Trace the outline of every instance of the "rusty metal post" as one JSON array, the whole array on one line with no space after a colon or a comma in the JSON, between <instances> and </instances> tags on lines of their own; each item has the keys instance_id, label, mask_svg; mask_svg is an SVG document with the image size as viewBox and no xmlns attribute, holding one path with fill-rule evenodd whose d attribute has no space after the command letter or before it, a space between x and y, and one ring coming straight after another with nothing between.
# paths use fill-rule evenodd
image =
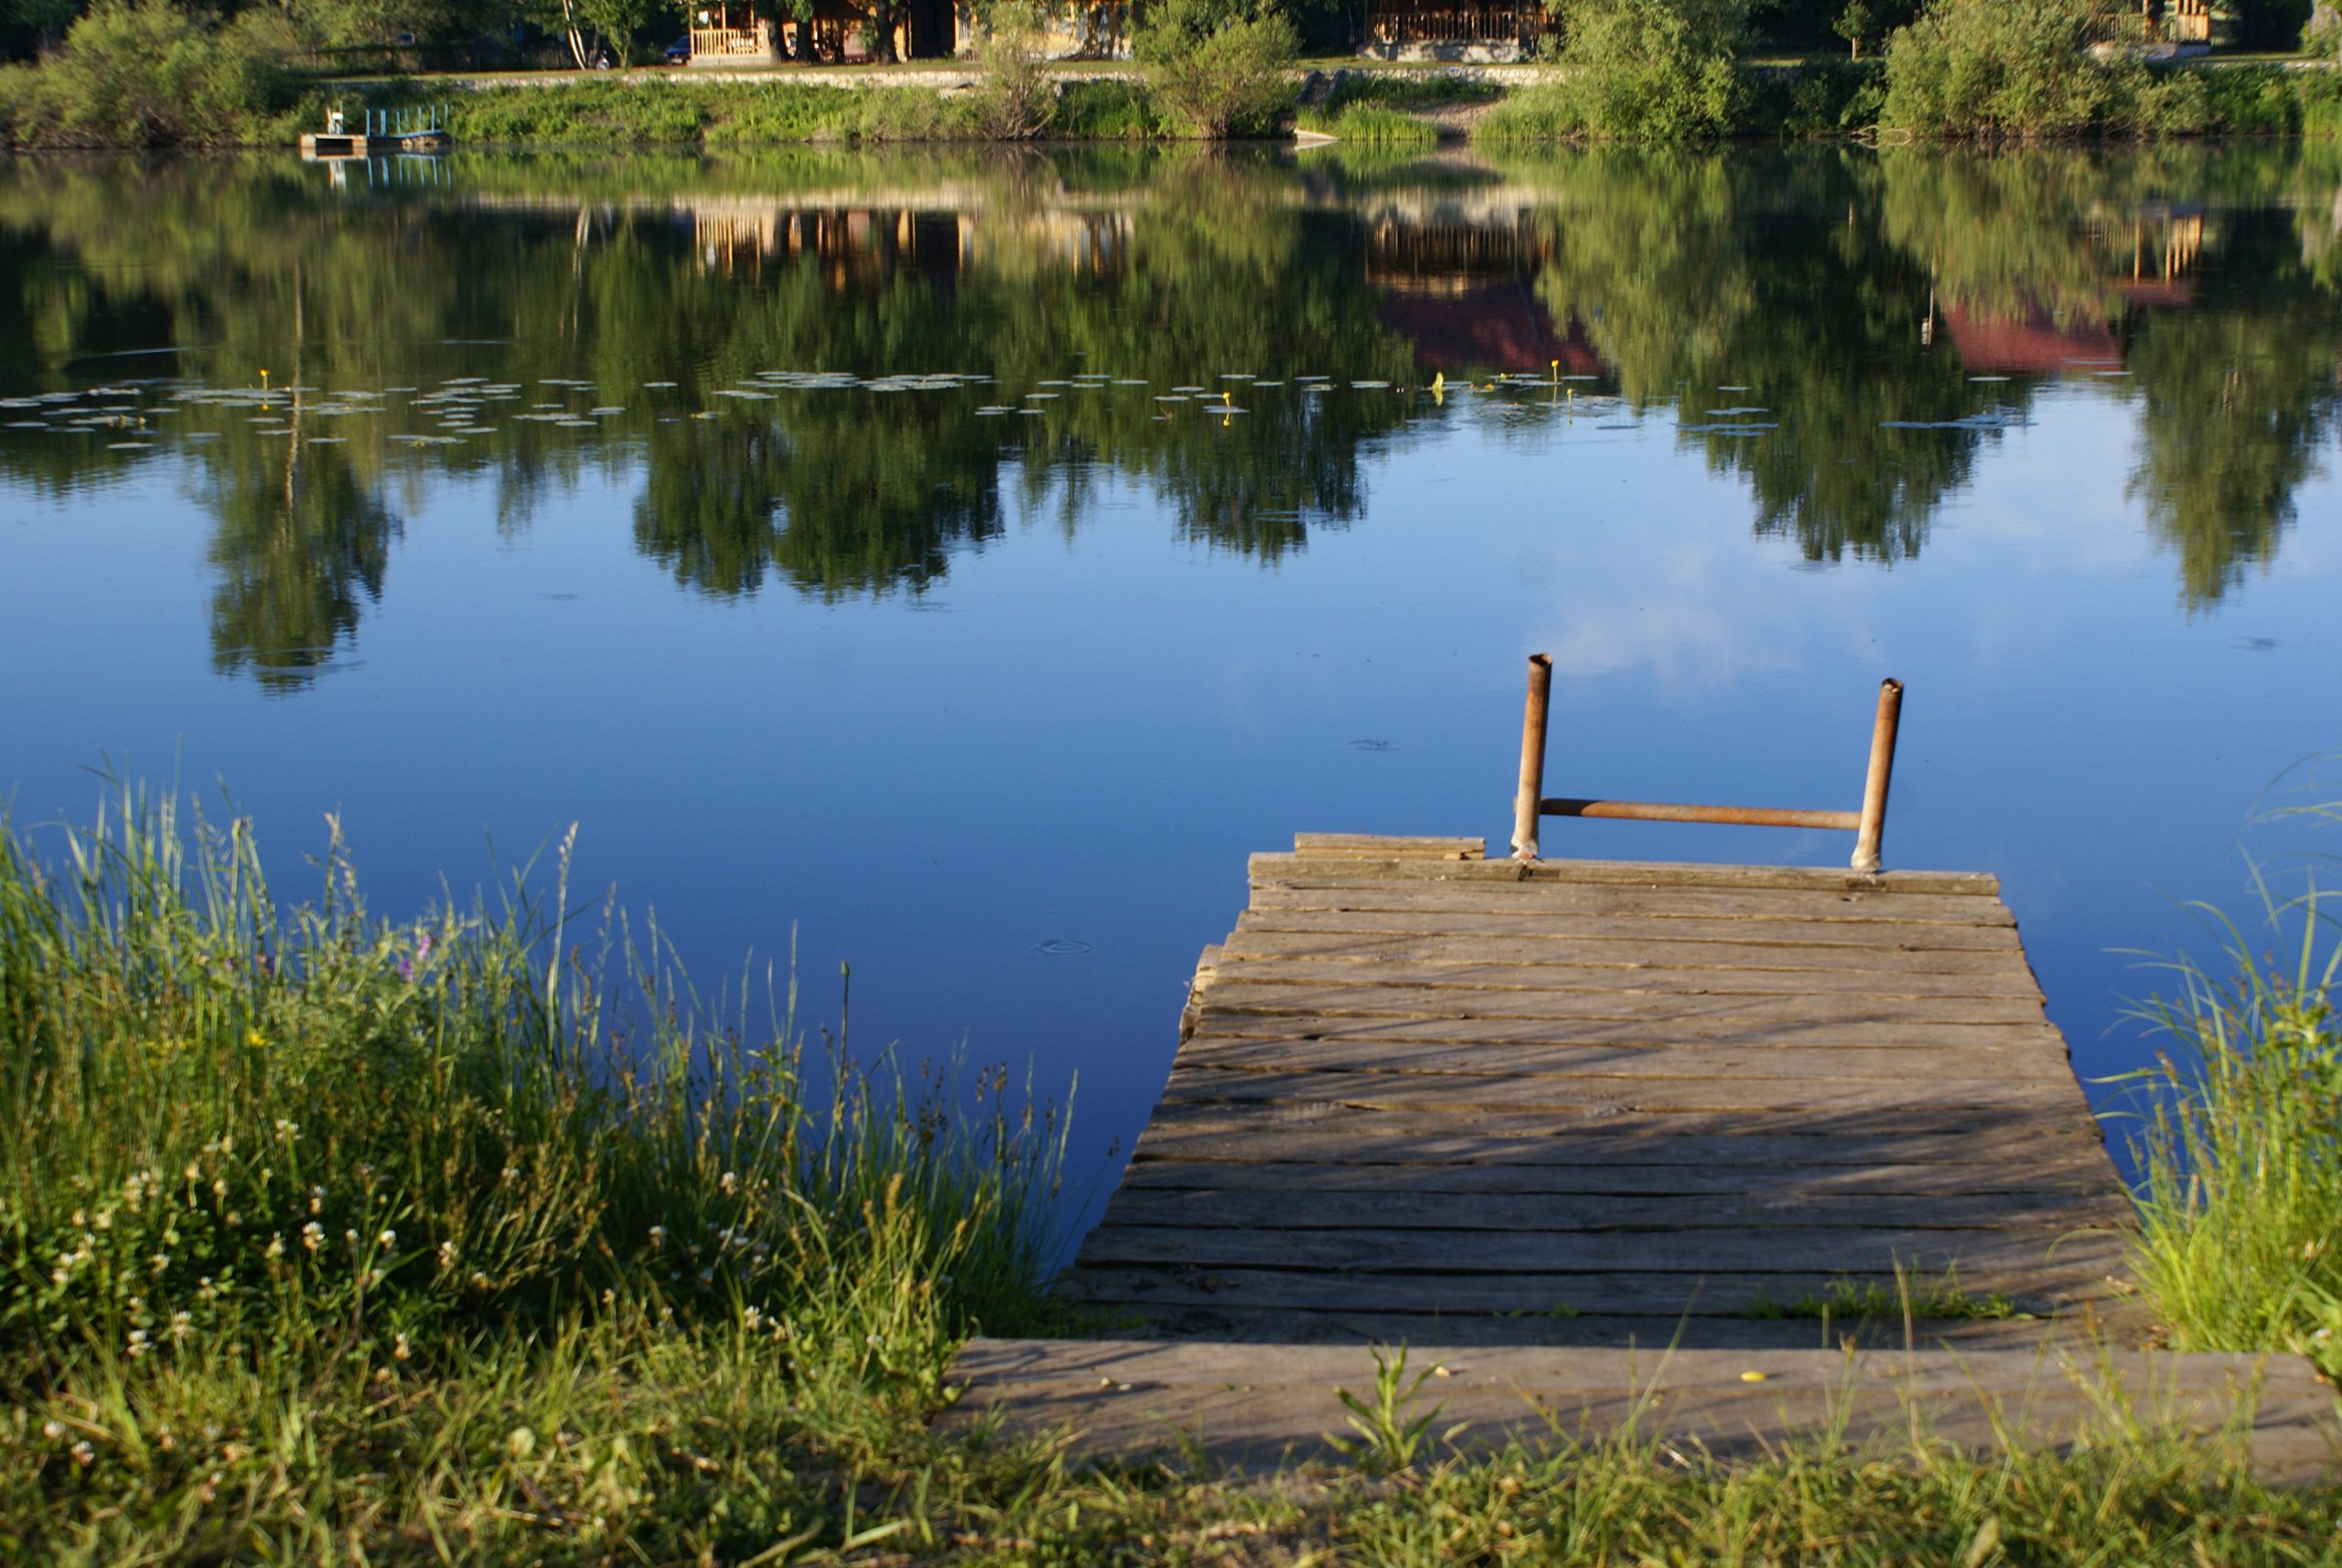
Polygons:
<instances>
[{"instance_id":1,"label":"rusty metal post","mask_svg":"<svg viewBox=\"0 0 2342 1568\"><path fill-rule=\"evenodd\" d=\"M1903 685L1892 678L1882 681L1855 847L1851 865L1854 871L1875 875L1882 868L1881 843L1897 737Z\"/></svg>"},{"instance_id":2,"label":"rusty metal post","mask_svg":"<svg viewBox=\"0 0 2342 1568\"><path fill-rule=\"evenodd\" d=\"M1549 706L1552 663L1549 656L1539 652L1529 657L1529 675L1518 789L1515 805L1515 827L1511 842L1516 861L1533 862L1539 857L1539 826Z\"/></svg>"}]
</instances>

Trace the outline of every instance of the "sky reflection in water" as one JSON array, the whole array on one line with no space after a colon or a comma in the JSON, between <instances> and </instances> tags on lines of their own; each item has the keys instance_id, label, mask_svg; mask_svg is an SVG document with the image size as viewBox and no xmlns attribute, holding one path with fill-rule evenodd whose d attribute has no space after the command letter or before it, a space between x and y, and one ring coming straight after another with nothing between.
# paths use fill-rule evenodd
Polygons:
<instances>
[{"instance_id":1,"label":"sky reflection in water","mask_svg":"<svg viewBox=\"0 0 2342 1568\"><path fill-rule=\"evenodd\" d=\"M1909 682L1888 863L1997 871L2085 1075L2137 1066L2151 1048L2119 1010L2154 982L2120 950L2169 950L2194 932L2178 898L2243 900L2235 842L2262 789L2304 755L2338 743L2335 451L2342 331L2342 162L2330 148L2004 156L1821 153L1392 163L1139 153L990 159L802 153L743 163L502 160L327 172L283 162L12 165L0 189L0 774L23 824L90 811L89 764L233 789L293 886L338 809L380 910L404 913L489 871L580 823L579 877L657 915L708 990L792 950L817 1016L851 959L858 1038L1022 1062L1051 1093L1080 1071L1080 1158L1130 1142L1163 1080L1187 972L1243 903L1243 856L1309 830L1505 834L1523 654L1555 654L1554 791L1851 806L1879 677ZM1548 854L1836 863L1840 835L1553 822ZM2273 859L2316 840L2279 827L2252 841Z\"/></svg>"}]
</instances>

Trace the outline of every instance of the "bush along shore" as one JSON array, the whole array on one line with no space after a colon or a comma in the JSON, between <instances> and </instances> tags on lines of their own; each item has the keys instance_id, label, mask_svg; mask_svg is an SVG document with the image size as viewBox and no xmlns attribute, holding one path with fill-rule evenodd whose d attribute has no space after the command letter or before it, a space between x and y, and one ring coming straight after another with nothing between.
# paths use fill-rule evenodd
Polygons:
<instances>
[{"instance_id":1,"label":"bush along shore","mask_svg":"<svg viewBox=\"0 0 2342 1568\"><path fill-rule=\"evenodd\" d=\"M1734 1468L1637 1440L1458 1455L1432 1441L1361 1445L1354 1463L1258 1478L1162 1464L1085 1470L1049 1443L929 1430L961 1337L1049 1326L1041 1296L1065 1125L1014 1093L1009 1076L876 1073L799 1043L785 1004L768 1031L698 1002L648 931L638 946L607 916L618 974L597 971L553 892L400 923L367 912L347 855L330 849L311 902L282 907L242 823L220 829L125 792L88 830L0 835L0 1552L21 1561L616 1563L1565 1562L2309 1563L2342 1562L2342 1489L2266 1490L2220 1441L2188 1445L2119 1426L2077 1452L1961 1457L1920 1441L1871 1452L1791 1448ZM2218 986L2197 971L2162 1017L2194 1050L2151 1133L2143 1276L2181 1344L2325 1350L2336 1297L2337 1044L2315 944L2304 961Z\"/></svg>"},{"instance_id":2,"label":"bush along shore","mask_svg":"<svg viewBox=\"0 0 2342 1568\"><path fill-rule=\"evenodd\" d=\"M964 69L881 75L816 67L801 81L646 71L516 81L335 82L295 69L303 55L284 11L252 7L224 23L162 0L99 0L39 62L0 67L0 142L20 148L286 145L327 115L447 102L452 133L466 143L514 145L730 145L814 141L964 141L1285 138L1296 131L1368 143L1423 144L1455 134L1498 142L1590 141L1675 144L1765 136L1993 141L2342 134L2342 79L2322 33L2315 60L2148 64L2135 18L2087 0L1930 0L1863 59L1861 0L1842 17L1856 44L1852 55L1759 62L1749 56L1746 0L1631 0L1567 11L1529 72L1390 72L1296 59L1301 36L1277 0L1155 0L1144 11L1128 66L1066 70L1041 57L1047 14L1011 0L989 7L990 33Z\"/></svg>"}]
</instances>

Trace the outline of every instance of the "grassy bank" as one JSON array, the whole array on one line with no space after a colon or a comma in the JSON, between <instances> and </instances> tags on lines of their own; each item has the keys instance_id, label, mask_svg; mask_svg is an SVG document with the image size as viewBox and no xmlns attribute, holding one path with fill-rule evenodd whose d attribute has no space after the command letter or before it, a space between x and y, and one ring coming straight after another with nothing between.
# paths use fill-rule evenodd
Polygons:
<instances>
[{"instance_id":1,"label":"grassy bank","mask_svg":"<svg viewBox=\"0 0 2342 1568\"><path fill-rule=\"evenodd\" d=\"M21 148L290 145L337 106L354 121L366 111L446 103L452 133L469 145L731 147L796 142L1162 141L1226 132L1283 139L1295 129L1362 144L1418 146L1461 135L1499 145L1561 141L1687 142L1730 138L2115 138L2342 134L2342 72L2275 64L2196 64L2163 69L2090 59L2074 35L2062 63L1993 48L1993 33L1946 28L1878 59L1757 63L1734 57L1725 40L1660 51L1627 12L1542 80L1493 82L1475 75L1344 70L1330 94L1302 104L1305 71L1253 59L1240 104L1217 102L1218 75L1155 63L1134 77L1059 72L1005 53L969 69L865 81L822 69L820 79L709 79L655 72L480 81L324 82L289 72L260 24L161 35L153 10L118 9L46 64L0 67L0 143ZM1985 9L2025 0L1957 0Z\"/></svg>"},{"instance_id":2,"label":"grassy bank","mask_svg":"<svg viewBox=\"0 0 2342 1568\"><path fill-rule=\"evenodd\" d=\"M125 800L81 833L0 836L0 1551L24 1561L659 1563L1542 1562L2304 1563L2342 1562L2342 1493L2265 1491L2224 1451L2117 1429L2076 1455L1961 1458L1924 1445L1859 1455L1799 1451L1733 1470L1652 1444L1422 1458L1400 1475L1334 1467L1255 1480L1161 1466L1080 1471L1048 1444L931 1435L947 1358L961 1334L1030 1325L1047 1237L1032 1217L1056 1176L1061 1129L1026 1115L995 1074L972 1099L944 1079L845 1073L800 1046L787 1010L705 1009L665 962L604 971L558 897L393 924L366 912L346 858L328 856L312 902L280 909L250 838Z\"/></svg>"},{"instance_id":3,"label":"grassy bank","mask_svg":"<svg viewBox=\"0 0 2342 1568\"><path fill-rule=\"evenodd\" d=\"M449 102L454 133L467 144L582 146L663 145L745 146L791 141L987 141L983 93L906 85L853 88L771 81L713 84L585 80L554 87L494 86L435 99L427 89L392 84L349 100L349 109ZM1681 140L1681 126L1752 140L1879 135L1887 84L1883 64L1831 59L1793 66L1736 66L1732 89L1714 96L1713 124L1692 116L1647 128L1563 82L1502 84L1463 76L1411 77L1355 73L1316 104L1295 106L1292 127L1359 144L1428 146L1446 136L1499 144L1617 139ZM2117 137L2342 134L2342 72L2261 65L2176 68L2146 81L2152 91L2081 133ZM1043 135L1066 141L1141 141L1186 137L1191 131L1143 80L1075 80L1063 82Z\"/></svg>"},{"instance_id":4,"label":"grassy bank","mask_svg":"<svg viewBox=\"0 0 2342 1568\"><path fill-rule=\"evenodd\" d=\"M715 1016L659 958L655 930L605 966L579 956L596 939L560 921L563 894L398 926L371 917L338 852L327 857L317 900L281 913L242 828L214 832L125 798L87 832L48 839L46 864L21 835L0 836L0 1545L94 1559L410 1552L436 1538L478 1551L596 1556L617 1540L658 1541L661 1553L761 1550L849 1502L855 1444L931 1407L950 1346L976 1325L1024 1322L1049 1245L1043 1223L1059 1143L993 1079L973 1101L943 1078L873 1075L802 1047L787 1011Z\"/></svg>"},{"instance_id":5,"label":"grassy bank","mask_svg":"<svg viewBox=\"0 0 2342 1568\"><path fill-rule=\"evenodd\" d=\"M2143 1077L2154 1104L2143 1133L2142 1243L2136 1268L2175 1347L2186 1350L2282 1346L2309 1356L2331 1377L2342 1377L2342 1023L2331 998L2342 955L2333 922L2342 905L2315 891L2290 900L2271 900L2261 941L2209 909L2204 914L2225 937L2223 961L2212 971L2188 961L2175 964L2175 993L2145 1010L2169 1047L2158 1070ZM2277 950L2264 957L2261 945L2273 934Z\"/></svg>"}]
</instances>

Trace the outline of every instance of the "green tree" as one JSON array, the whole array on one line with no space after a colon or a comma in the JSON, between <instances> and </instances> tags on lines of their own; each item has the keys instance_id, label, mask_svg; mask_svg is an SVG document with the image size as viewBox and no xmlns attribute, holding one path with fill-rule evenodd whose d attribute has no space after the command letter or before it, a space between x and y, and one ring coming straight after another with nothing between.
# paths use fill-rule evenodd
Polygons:
<instances>
[{"instance_id":1,"label":"green tree","mask_svg":"<svg viewBox=\"0 0 2342 1568\"><path fill-rule=\"evenodd\" d=\"M1597 139L1680 142L1716 139L1731 133L1743 92L1735 61L1746 17L1746 0L1574 0L1562 12L1563 40L1557 56L1566 73L1552 90L1583 134Z\"/></svg>"},{"instance_id":2,"label":"green tree","mask_svg":"<svg viewBox=\"0 0 2342 1568\"><path fill-rule=\"evenodd\" d=\"M1147 8L1133 44L1133 55L1157 96L1205 138L1265 134L1293 106L1296 91L1287 74L1298 46L1297 33L1281 11L1252 0L1162 0Z\"/></svg>"},{"instance_id":3,"label":"green tree","mask_svg":"<svg viewBox=\"0 0 2342 1568\"><path fill-rule=\"evenodd\" d=\"M1832 30L1848 42L1851 59L1860 59L1864 39L1872 35L1875 26L1874 16L1865 0L1849 0L1832 22Z\"/></svg>"},{"instance_id":4,"label":"green tree","mask_svg":"<svg viewBox=\"0 0 2342 1568\"><path fill-rule=\"evenodd\" d=\"M2080 135L2092 130L2127 125L2135 113L2143 86L2143 68L2133 59L2100 59L2090 49L2108 37L2111 22L2098 0L1932 0L1910 25L1894 32L1886 49L1886 91L1882 124L1923 136L2025 139Z\"/></svg>"},{"instance_id":5,"label":"green tree","mask_svg":"<svg viewBox=\"0 0 2342 1568\"><path fill-rule=\"evenodd\" d=\"M280 13L255 10L229 22L189 13L164 0L100 0L70 27L60 48L41 68L20 77L14 110L16 139L71 145L202 145L235 141L248 136L257 120L285 106L294 90L285 67L295 39Z\"/></svg>"},{"instance_id":6,"label":"green tree","mask_svg":"<svg viewBox=\"0 0 2342 1568\"><path fill-rule=\"evenodd\" d=\"M599 48L610 47L623 64L636 34L658 14L676 9L665 0L527 0L529 19L564 39L580 70L590 69Z\"/></svg>"}]
</instances>

